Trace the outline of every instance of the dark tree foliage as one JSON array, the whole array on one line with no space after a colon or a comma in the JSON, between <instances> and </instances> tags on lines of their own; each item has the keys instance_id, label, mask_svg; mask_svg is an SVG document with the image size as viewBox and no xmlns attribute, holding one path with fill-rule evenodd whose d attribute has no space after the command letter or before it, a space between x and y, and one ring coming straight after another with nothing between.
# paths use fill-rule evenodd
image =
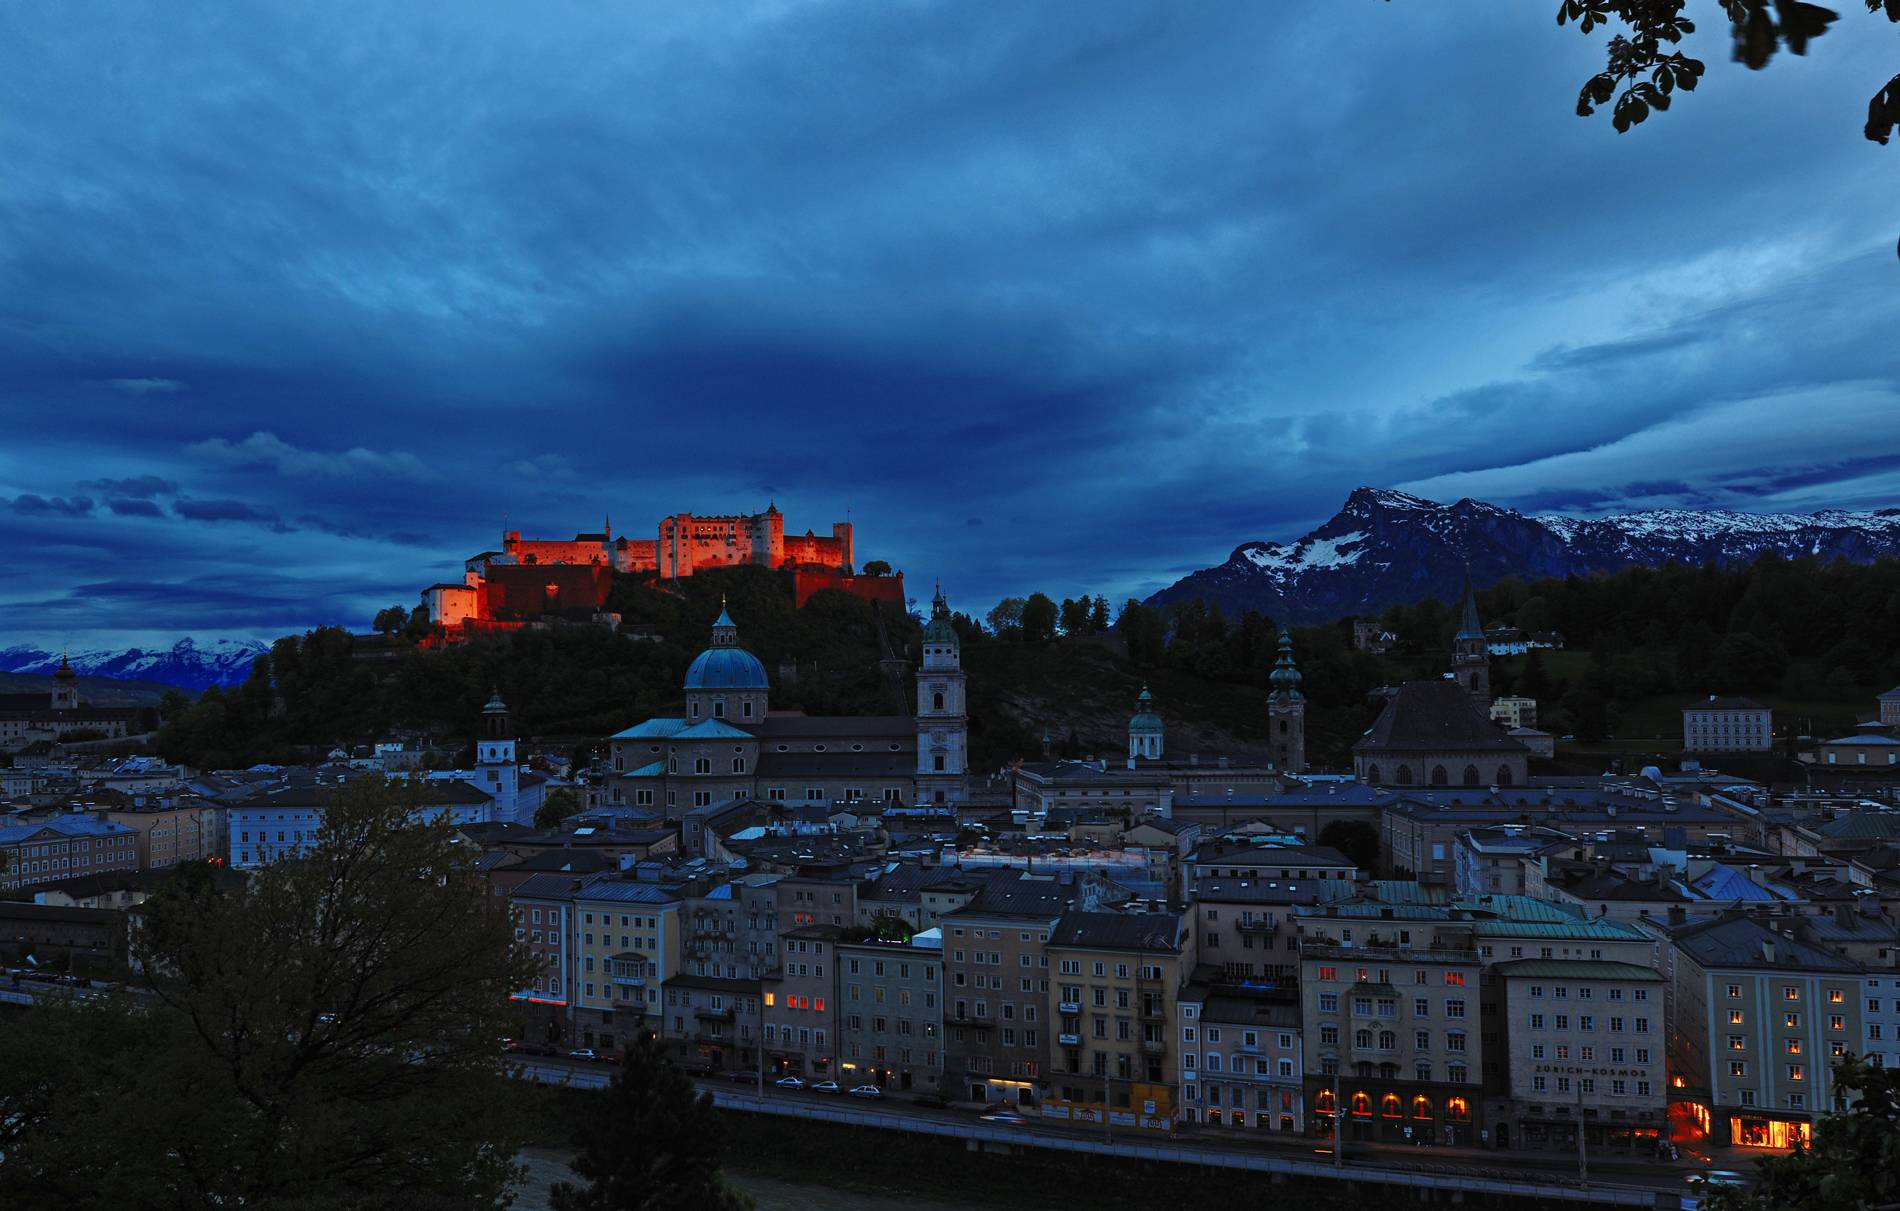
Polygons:
<instances>
[{"instance_id":1,"label":"dark tree foliage","mask_svg":"<svg viewBox=\"0 0 1900 1211\"><path fill-rule=\"evenodd\" d=\"M207 690L198 702L169 715L154 744L164 756L201 768L241 767L263 761L294 762L336 745L373 741L400 727L469 740L491 691L501 692L522 735L597 737L680 706L685 667L706 644L723 599L739 626L742 641L775 675L784 661L796 661L797 677L774 687L773 705L829 714L875 713L890 709L876 665L883 648L872 604L843 592L821 591L796 610L782 573L750 567L704 572L665 590L642 578L617 577L608 605L630 625L651 624L662 638L644 643L593 625L517 631L436 650L403 651L395 662L362 659L349 632L332 627L278 640L240 688ZM884 611L885 636L900 655L914 646L919 626L908 613Z\"/></svg>"},{"instance_id":2,"label":"dark tree foliage","mask_svg":"<svg viewBox=\"0 0 1900 1211\"><path fill-rule=\"evenodd\" d=\"M1021 626L1024 640L1034 642L1049 642L1055 638L1059 619L1057 604L1045 594L1037 592L1031 594L1024 602L1021 617Z\"/></svg>"},{"instance_id":3,"label":"dark tree foliage","mask_svg":"<svg viewBox=\"0 0 1900 1211\"><path fill-rule=\"evenodd\" d=\"M1900 1072L1850 1057L1835 1068L1836 1084L1846 1104L1819 1119L1810 1147L1759 1162L1759 1183L1752 1188L1705 1187L1707 1211L1838 1211L1892 1207L1900 1202Z\"/></svg>"},{"instance_id":4,"label":"dark tree foliage","mask_svg":"<svg viewBox=\"0 0 1900 1211\"><path fill-rule=\"evenodd\" d=\"M583 805L578 795L570 788L560 787L548 793L533 819L535 827L545 829L554 827L581 810Z\"/></svg>"},{"instance_id":5,"label":"dark tree foliage","mask_svg":"<svg viewBox=\"0 0 1900 1211\"><path fill-rule=\"evenodd\" d=\"M584 1114L571 1167L587 1184L557 1183L550 1194L554 1211L745 1211L752 1201L726 1183L719 1170L724 1131L710 1094L697 1093L690 1079L672 1063L652 1034L639 1031L607 1089L587 1095L593 1103Z\"/></svg>"},{"instance_id":6,"label":"dark tree foliage","mask_svg":"<svg viewBox=\"0 0 1900 1211\"><path fill-rule=\"evenodd\" d=\"M22 1206L251 1207L276 1211L429 1211L502 1206L525 1133L504 1099L495 1098L500 1037L512 1033L508 995L532 980L534 968L513 940L513 923L480 882L460 871L449 825L416 821L414 788L367 778L339 791L313 851L235 881L203 864L182 865L145 905L133 944L152 1001L38 1008L0 1032L0 1116L6 1185Z\"/></svg>"},{"instance_id":7,"label":"dark tree foliage","mask_svg":"<svg viewBox=\"0 0 1900 1211\"><path fill-rule=\"evenodd\" d=\"M1707 65L1674 49L1696 26L1685 14L1688 0L1560 0L1557 24L1574 24L1586 34L1615 22L1627 30L1609 38L1606 69L1584 82L1576 110L1581 117L1593 114L1599 106L1611 105L1611 121L1619 134L1645 121L1653 112L1667 111L1677 93L1694 91ZM1734 60L1756 70L1764 68L1780 48L1798 56L1806 53L1809 41L1826 33L1839 14L1830 9L1800 0L1711 0L1732 27ZM1865 138L1886 145L1900 124L1900 77L1898 73L1870 97L1864 129ZM1864 0L1867 11L1900 23L1900 0Z\"/></svg>"},{"instance_id":8,"label":"dark tree foliage","mask_svg":"<svg viewBox=\"0 0 1900 1211\"><path fill-rule=\"evenodd\" d=\"M1364 821L1335 820L1327 824L1317 835L1318 844L1336 849L1350 859L1364 871L1370 872L1378 870L1379 844L1378 832L1374 826Z\"/></svg>"}]
</instances>

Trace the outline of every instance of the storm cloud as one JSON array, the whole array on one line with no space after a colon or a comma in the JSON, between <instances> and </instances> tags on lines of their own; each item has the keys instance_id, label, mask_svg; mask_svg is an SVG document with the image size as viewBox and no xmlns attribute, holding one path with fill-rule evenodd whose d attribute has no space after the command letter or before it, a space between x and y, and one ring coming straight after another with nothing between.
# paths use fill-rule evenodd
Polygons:
<instances>
[{"instance_id":1,"label":"storm cloud","mask_svg":"<svg viewBox=\"0 0 1900 1211\"><path fill-rule=\"evenodd\" d=\"M1349 6L1326 0L1247 6L754 3L714 6L263 4L226 12L109 1L88 24L46 6L18 8L0 50L0 400L0 538L26 573L0 588L0 632L105 643L185 633L265 636L325 621L361 626L511 530L648 532L665 512L757 511L774 497L797 531L853 520L862 558L884 558L977 612L1005 593L1139 595L1249 539L1292 537L1362 483L1574 512L1691 503L1763 509L1888 505L1900 484L1892 245L1900 154L1859 137L1866 95L1891 72L1884 44L1841 26L1760 74L1732 66L1716 21L1690 39L1711 70L1698 92L1627 136L1570 112L1604 48L1517 0Z\"/></svg>"}]
</instances>

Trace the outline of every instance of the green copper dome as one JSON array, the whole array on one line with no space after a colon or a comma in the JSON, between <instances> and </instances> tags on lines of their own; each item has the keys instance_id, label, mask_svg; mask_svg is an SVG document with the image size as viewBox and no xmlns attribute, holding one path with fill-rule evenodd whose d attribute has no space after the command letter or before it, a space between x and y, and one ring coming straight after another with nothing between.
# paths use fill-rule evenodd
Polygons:
<instances>
[{"instance_id":1,"label":"green copper dome","mask_svg":"<svg viewBox=\"0 0 1900 1211\"><path fill-rule=\"evenodd\" d=\"M939 586L933 599L931 616L923 631L923 641L926 645L958 647L960 640L951 622L946 599Z\"/></svg>"},{"instance_id":2,"label":"green copper dome","mask_svg":"<svg viewBox=\"0 0 1900 1211\"><path fill-rule=\"evenodd\" d=\"M1154 699L1145 685L1137 701L1137 710L1130 720L1129 729L1130 733L1155 734L1163 733L1164 728L1163 721L1154 708Z\"/></svg>"}]
</instances>

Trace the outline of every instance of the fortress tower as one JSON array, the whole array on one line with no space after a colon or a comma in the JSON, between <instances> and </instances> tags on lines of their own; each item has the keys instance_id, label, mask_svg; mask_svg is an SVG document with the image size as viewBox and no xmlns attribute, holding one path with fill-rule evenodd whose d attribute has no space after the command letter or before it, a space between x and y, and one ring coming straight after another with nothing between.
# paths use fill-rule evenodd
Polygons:
<instances>
[{"instance_id":1,"label":"fortress tower","mask_svg":"<svg viewBox=\"0 0 1900 1211\"><path fill-rule=\"evenodd\" d=\"M923 631L923 657L917 680L918 697L916 719L918 739L917 803L958 804L967 799L967 717L965 676L960 665L960 640L950 620L946 599L939 588L933 599L931 616Z\"/></svg>"},{"instance_id":2,"label":"fortress tower","mask_svg":"<svg viewBox=\"0 0 1900 1211\"><path fill-rule=\"evenodd\" d=\"M1276 768L1284 773L1297 774L1306 771L1304 735L1305 700L1299 686L1303 679L1294 662L1290 632L1284 625L1279 634L1277 662L1270 676L1271 689L1268 700L1270 743Z\"/></svg>"}]
</instances>

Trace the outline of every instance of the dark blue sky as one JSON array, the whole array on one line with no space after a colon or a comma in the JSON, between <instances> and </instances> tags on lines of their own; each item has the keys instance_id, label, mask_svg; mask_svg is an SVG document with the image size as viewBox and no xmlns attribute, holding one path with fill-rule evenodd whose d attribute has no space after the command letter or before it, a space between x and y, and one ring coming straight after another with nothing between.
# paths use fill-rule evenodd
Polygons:
<instances>
[{"instance_id":1,"label":"dark blue sky","mask_svg":"<svg viewBox=\"0 0 1900 1211\"><path fill-rule=\"evenodd\" d=\"M1860 139L1865 98L1893 69L1885 25L1853 11L1804 58L1753 75L1730 63L1713 3L1692 48L1712 64L1699 92L1630 136L1570 112L1603 44L1552 23L1555 0L1245 5L888 3L312 5L8 5L0 15L0 423L0 640L116 644L179 635L271 635L408 601L510 525L555 537L599 525L645 534L665 511L754 511L776 498L794 529L857 521L861 558L885 557L979 611L1004 592L1142 594L1250 539L1297 535L1361 483L1575 512L1682 503L1793 510L1893 503L1900 472L1895 306L1900 153Z\"/></svg>"}]
</instances>

